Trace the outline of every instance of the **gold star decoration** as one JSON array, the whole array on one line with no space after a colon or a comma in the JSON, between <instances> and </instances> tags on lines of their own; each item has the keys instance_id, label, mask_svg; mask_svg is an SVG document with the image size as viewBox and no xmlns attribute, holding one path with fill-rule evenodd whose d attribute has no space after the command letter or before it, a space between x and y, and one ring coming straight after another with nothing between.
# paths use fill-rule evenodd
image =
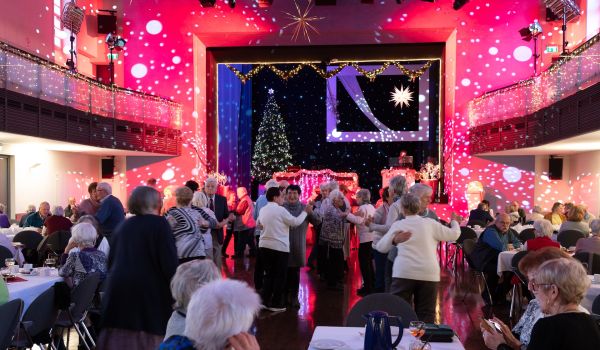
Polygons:
<instances>
[{"instance_id":1,"label":"gold star decoration","mask_svg":"<svg viewBox=\"0 0 600 350\"><path fill-rule=\"evenodd\" d=\"M414 100L413 99L412 94L413 94L408 87L404 88L401 84L400 90L396 87L394 87L394 91L390 93L392 98L391 98L390 102L394 102L397 108L399 104L401 109L402 109L404 105L409 106L409 102Z\"/></svg>"},{"instance_id":2,"label":"gold star decoration","mask_svg":"<svg viewBox=\"0 0 600 350\"><path fill-rule=\"evenodd\" d=\"M282 27L282 31L283 30L289 27L293 27L292 40L296 41L301 33L309 42L311 42L310 35L310 31L313 31L317 34L319 34L318 30L310 22L316 21L324 19L326 17L308 16L313 7L312 0L308 0L306 8L302 11L296 0L293 1L295 5L297 13L293 14L288 12L283 12L292 22Z\"/></svg>"}]
</instances>

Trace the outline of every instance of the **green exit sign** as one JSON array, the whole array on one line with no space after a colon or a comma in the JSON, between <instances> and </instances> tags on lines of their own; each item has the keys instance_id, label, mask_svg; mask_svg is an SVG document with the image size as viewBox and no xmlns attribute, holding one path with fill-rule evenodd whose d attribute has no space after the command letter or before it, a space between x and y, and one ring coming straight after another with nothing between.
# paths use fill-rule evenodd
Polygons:
<instances>
[{"instance_id":1,"label":"green exit sign","mask_svg":"<svg viewBox=\"0 0 600 350\"><path fill-rule=\"evenodd\" d=\"M559 50L558 46L546 46L545 52L548 53L558 53L559 51Z\"/></svg>"},{"instance_id":2,"label":"green exit sign","mask_svg":"<svg viewBox=\"0 0 600 350\"><path fill-rule=\"evenodd\" d=\"M109 53L108 52L107 57L110 61L112 55L112 60L118 60L119 56L119 54L117 53Z\"/></svg>"}]
</instances>

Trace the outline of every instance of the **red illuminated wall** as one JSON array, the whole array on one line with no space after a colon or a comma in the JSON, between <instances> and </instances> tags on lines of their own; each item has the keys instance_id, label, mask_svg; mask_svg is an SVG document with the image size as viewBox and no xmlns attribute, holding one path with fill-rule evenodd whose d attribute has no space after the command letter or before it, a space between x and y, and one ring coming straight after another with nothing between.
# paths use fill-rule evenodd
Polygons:
<instances>
[{"instance_id":1,"label":"red illuminated wall","mask_svg":"<svg viewBox=\"0 0 600 350\"><path fill-rule=\"evenodd\" d=\"M311 35L312 44L357 44L421 42L445 42L447 46L445 68L445 126L447 161L445 165L453 206L458 209L466 209L465 191L469 182L476 180L493 189L492 194L499 203L523 196L533 206L534 188L534 173L468 155L466 102L486 91L498 88L529 77L533 71L530 59L532 44L522 41L518 31L536 19L540 20L545 32L540 46L560 45L559 22L545 23L545 11L539 0L513 1L472 0L458 11L452 9L452 0L439 0L435 2L411 1L398 5L396 1L386 0L384 4L365 4L349 1L339 1L337 6L314 7L311 14L324 18L313 23L320 33ZM201 176L205 170L207 100L214 99L214 91L207 91L206 65L206 48L232 46L285 46L310 44L303 38L293 41L289 29L281 30L290 21L283 12L295 12L294 1L275 0L271 8L258 8L252 0L238 0L236 8L232 10L220 0L215 8L202 8L197 0L177 0L177 7L172 0L125 0L121 2L101 1L102 6L117 4L125 35L129 40L124 61L124 86L168 97L184 104L184 149L182 157L157 162L128 172L128 187L136 186L152 175L160 179L160 185L179 184L192 177ZM585 39L585 14L579 21L569 25L568 36L573 46ZM543 64L547 66L551 58L548 54L543 54ZM302 9L307 1L298 0ZM582 0L581 7L585 9L586 1Z\"/></svg>"}]
</instances>

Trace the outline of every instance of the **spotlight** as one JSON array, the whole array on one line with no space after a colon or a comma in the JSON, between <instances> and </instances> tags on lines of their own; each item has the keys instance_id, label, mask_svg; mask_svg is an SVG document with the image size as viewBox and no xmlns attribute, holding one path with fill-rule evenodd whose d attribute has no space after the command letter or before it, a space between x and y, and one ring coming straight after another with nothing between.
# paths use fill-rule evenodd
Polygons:
<instances>
[{"instance_id":1,"label":"spotlight","mask_svg":"<svg viewBox=\"0 0 600 350\"><path fill-rule=\"evenodd\" d=\"M469 0L454 0L453 7L454 10L458 10L462 8Z\"/></svg>"},{"instance_id":2,"label":"spotlight","mask_svg":"<svg viewBox=\"0 0 600 350\"><path fill-rule=\"evenodd\" d=\"M109 61L110 79L110 84L113 85L114 83L114 60L116 55L118 58L118 54L113 53L113 51L122 51L125 46L127 41L120 36L109 33L106 37L105 42L109 50L109 55L110 63Z\"/></svg>"},{"instance_id":3,"label":"spotlight","mask_svg":"<svg viewBox=\"0 0 600 350\"><path fill-rule=\"evenodd\" d=\"M84 11L80 8L76 6L74 1L65 4L60 20L64 28L70 30L70 58L66 62L67 66L71 72L76 72L76 65L75 61L76 51L74 47L75 36L74 35L79 33L84 19Z\"/></svg>"},{"instance_id":4,"label":"spotlight","mask_svg":"<svg viewBox=\"0 0 600 350\"><path fill-rule=\"evenodd\" d=\"M199 0L202 7L214 7L216 0Z\"/></svg>"}]
</instances>

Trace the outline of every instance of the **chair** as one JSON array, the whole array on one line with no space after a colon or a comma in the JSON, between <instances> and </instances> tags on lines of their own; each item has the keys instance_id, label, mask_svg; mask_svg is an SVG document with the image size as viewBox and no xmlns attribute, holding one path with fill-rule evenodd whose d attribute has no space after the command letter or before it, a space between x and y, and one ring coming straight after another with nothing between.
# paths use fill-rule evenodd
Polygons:
<instances>
[{"instance_id":1,"label":"chair","mask_svg":"<svg viewBox=\"0 0 600 350\"><path fill-rule=\"evenodd\" d=\"M14 238L12 242L19 242L23 244L24 248L22 251L23 254L27 263L36 264L38 263L39 259L37 251L37 248L43 239L42 235L35 231L29 230L19 232Z\"/></svg>"},{"instance_id":2,"label":"chair","mask_svg":"<svg viewBox=\"0 0 600 350\"><path fill-rule=\"evenodd\" d=\"M19 321L23 307L24 303L21 299L15 299L4 304L0 306L0 349L7 349L10 345Z\"/></svg>"},{"instance_id":3,"label":"chair","mask_svg":"<svg viewBox=\"0 0 600 350\"><path fill-rule=\"evenodd\" d=\"M21 321L16 335L12 342L12 347L23 348L31 348L35 344L44 349L43 344L49 344L53 341L50 336L50 331L56 320L58 310L57 309L54 302L55 294L55 288L51 287L37 297L25 312Z\"/></svg>"},{"instance_id":4,"label":"chair","mask_svg":"<svg viewBox=\"0 0 600 350\"><path fill-rule=\"evenodd\" d=\"M418 318L415 312L407 302L398 296L388 293L375 293L364 297L355 304L346 317L344 325L348 327L364 327L366 323L362 316L372 311L384 311L393 316L400 316L404 328L408 327L410 321L416 321Z\"/></svg>"},{"instance_id":5,"label":"chair","mask_svg":"<svg viewBox=\"0 0 600 350\"><path fill-rule=\"evenodd\" d=\"M63 253L71 237L70 231L62 231L55 231L50 235L45 237L40 243L37 249L39 258L40 260L39 262L41 266L44 260L49 254L59 256Z\"/></svg>"},{"instance_id":6,"label":"chair","mask_svg":"<svg viewBox=\"0 0 600 350\"><path fill-rule=\"evenodd\" d=\"M529 228L524 230L519 233L518 238L523 244L529 240L535 238L535 231L533 228Z\"/></svg>"},{"instance_id":7,"label":"chair","mask_svg":"<svg viewBox=\"0 0 600 350\"><path fill-rule=\"evenodd\" d=\"M85 347L89 350L96 346L84 322L86 318L88 310L91 306L93 300L100 281L100 273L91 273L72 290L71 295L71 303L68 309L60 310L57 320L54 325L56 327L67 328L69 333L72 326L76 330ZM67 337L67 349L69 344L69 337ZM87 338L91 343L90 345L86 340ZM84 332L87 337L84 336Z\"/></svg>"},{"instance_id":8,"label":"chair","mask_svg":"<svg viewBox=\"0 0 600 350\"><path fill-rule=\"evenodd\" d=\"M523 258L527 255L528 251L520 251L514 255L511 261L512 270L517 280L513 279L510 281L513 285L510 310L509 313L509 317L513 317L513 313L516 309L516 304L518 303L520 307L520 302L522 293L522 289L523 285L526 285L527 278L522 274L518 268L519 262ZM519 296L517 299L517 295Z\"/></svg>"},{"instance_id":9,"label":"chair","mask_svg":"<svg viewBox=\"0 0 600 350\"><path fill-rule=\"evenodd\" d=\"M0 246L0 265L3 266L4 262L4 260L10 258L14 258L14 256L12 252L7 248L3 246Z\"/></svg>"},{"instance_id":10,"label":"chair","mask_svg":"<svg viewBox=\"0 0 600 350\"><path fill-rule=\"evenodd\" d=\"M451 261L454 266L454 271L456 271L457 265L457 259L459 254L463 252L463 265L464 267L464 262L463 243L466 239L470 239L477 240L477 234L472 228L464 226L459 229L461 229L461 233L455 243L451 243L456 247L454 253L451 257Z\"/></svg>"},{"instance_id":11,"label":"chair","mask_svg":"<svg viewBox=\"0 0 600 350\"><path fill-rule=\"evenodd\" d=\"M595 314L600 315L600 295L596 296L593 302L592 306L592 310L591 310L593 314Z\"/></svg>"},{"instance_id":12,"label":"chair","mask_svg":"<svg viewBox=\"0 0 600 350\"><path fill-rule=\"evenodd\" d=\"M465 239L462 244L463 250L467 261L472 268L474 272L474 278L480 277L482 278L486 287L487 293L490 301L490 305L493 305L493 301L491 293L484 273L475 266L470 258L470 256L474 250L476 245L476 239ZM465 301L467 294L466 290L463 298L463 302ZM478 287L480 288L479 282Z\"/></svg>"},{"instance_id":13,"label":"chair","mask_svg":"<svg viewBox=\"0 0 600 350\"><path fill-rule=\"evenodd\" d=\"M573 257L581 262L587 268L588 274L592 275L595 274L600 274L600 255L586 252L577 252Z\"/></svg>"},{"instance_id":14,"label":"chair","mask_svg":"<svg viewBox=\"0 0 600 350\"><path fill-rule=\"evenodd\" d=\"M561 245L562 246L568 248L572 246L576 246L577 241L580 239L585 237L584 233L580 231L574 230L566 230L558 233L557 240Z\"/></svg>"}]
</instances>

